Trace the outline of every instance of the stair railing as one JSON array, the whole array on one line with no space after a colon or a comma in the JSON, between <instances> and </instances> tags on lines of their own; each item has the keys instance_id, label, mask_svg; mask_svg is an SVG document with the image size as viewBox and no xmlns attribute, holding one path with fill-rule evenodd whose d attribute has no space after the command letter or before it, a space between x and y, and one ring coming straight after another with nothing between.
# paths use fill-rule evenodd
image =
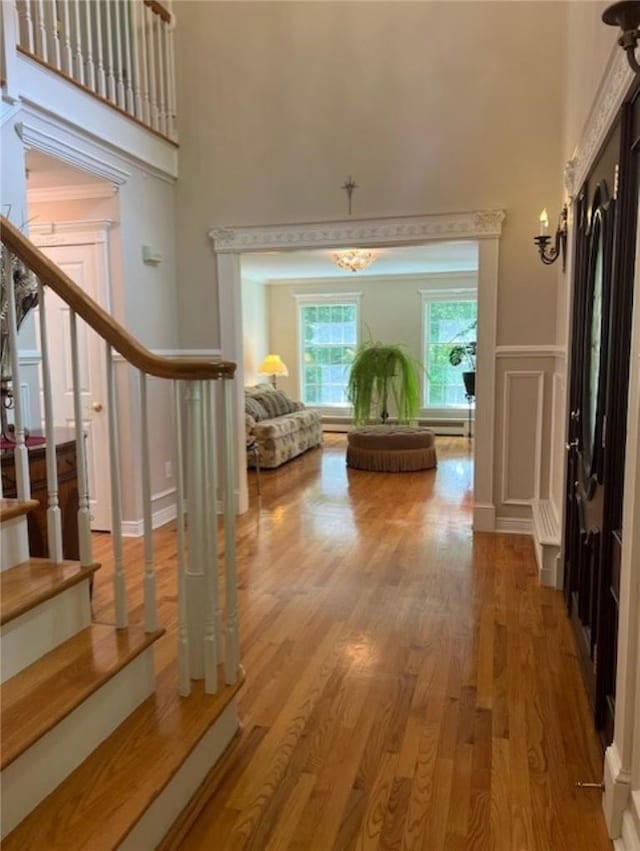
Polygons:
<instances>
[{"instance_id":1,"label":"stair railing","mask_svg":"<svg viewBox=\"0 0 640 851\"><path fill-rule=\"evenodd\" d=\"M174 40L175 18L172 11L156 0L15 0L19 51L32 57L171 140L176 140L176 97Z\"/></svg>"},{"instance_id":2,"label":"stair railing","mask_svg":"<svg viewBox=\"0 0 640 851\"><path fill-rule=\"evenodd\" d=\"M155 632L158 624L151 502L151 473L147 393L148 375L171 380L174 392L176 497L177 508L178 688L181 694L189 694L192 679L204 679L206 692L215 693L218 687L219 665L223 664L226 684L237 682L239 663L236 586L234 408L233 382L236 364L219 359L171 358L158 356L142 346L4 217L0 217L3 288L7 295L7 316L2 315L3 332L8 333L12 387L21 387L14 281L26 272L37 279L42 368L43 412L47 469L49 558L56 563L62 562L62 533L55 452L55 422L47 321L47 293L52 290L69 308L74 410L79 493L78 524L80 560L85 566L93 562L83 404L81 390L78 324L83 322L103 339L106 351L108 425L114 567L113 583L116 626L124 629L128 625L127 574L123 544L118 397L114 360L114 351L138 371L144 542L143 606L145 631ZM18 499L29 498L28 451L25 436L23 403L19 390L13 394L16 481ZM224 527L223 570L220 576L218 533L218 492L222 496ZM222 470L218 470L218 424L221 435ZM222 384L222 391L217 401L216 387ZM216 414L220 402L221 418Z\"/></svg>"}]
</instances>

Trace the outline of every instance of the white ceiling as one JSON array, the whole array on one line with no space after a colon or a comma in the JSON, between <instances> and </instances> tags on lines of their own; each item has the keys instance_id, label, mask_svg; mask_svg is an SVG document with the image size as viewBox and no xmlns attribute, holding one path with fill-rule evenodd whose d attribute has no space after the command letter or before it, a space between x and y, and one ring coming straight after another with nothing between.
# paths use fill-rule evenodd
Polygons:
<instances>
[{"instance_id":1,"label":"white ceiling","mask_svg":"<svg viewBox=\"0 0 640 851\"><path fill-rule=\"evenodd\" d=\"M426 273L478 271L478 252L477 243L473 241L447 241L418 246L378 248L372 249L377 257L370 267L356 273L343 270L336 266L332 258L332 250L326 249L319 250L281 251L243 254L241 260L243 277L264 282L271 281L299 280L309 278L361 278L371 276L401 275Z\"/></svg>"}]
</instances>

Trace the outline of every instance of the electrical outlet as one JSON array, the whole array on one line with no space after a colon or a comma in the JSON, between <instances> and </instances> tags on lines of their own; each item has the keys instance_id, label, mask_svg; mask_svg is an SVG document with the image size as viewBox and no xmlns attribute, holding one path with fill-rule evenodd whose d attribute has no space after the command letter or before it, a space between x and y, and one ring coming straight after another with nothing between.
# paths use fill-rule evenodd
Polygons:
<instances>
[{"instance_id":1,"label":"electrical outlet","mask_svg":"<svg viewBox=\"0 0 640 851\"><path fill-rule=\"evenodd\" d=\"M167 479L171 479L173 475L172 466L172 462L170 461L166 461L165 464L165 476Z\"/></svg>"}]
</instances>

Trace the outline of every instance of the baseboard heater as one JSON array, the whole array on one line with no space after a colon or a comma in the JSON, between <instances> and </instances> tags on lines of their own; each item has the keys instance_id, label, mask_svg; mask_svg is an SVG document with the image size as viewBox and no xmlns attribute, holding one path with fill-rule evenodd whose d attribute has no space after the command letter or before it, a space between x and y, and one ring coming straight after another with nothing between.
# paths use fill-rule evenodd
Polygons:
<instances>
[{"instance_id":1,"label":"baseboard heater","mask_svg":"<svg viewBox=\"0 0 640 851\"><path fill-rule=\"evenodd\" d=\"M467 417L463 418L418 418L417 425L428 428L434 431L437 435L468 436L468 431L469 425ZM352 421L350 417L344 417L327 415L322 417L323 432L335 432L339 433L348 432L353 426ZM390 424L397 422L395 419L389 419Z\"/></svg>"}]
</instances>

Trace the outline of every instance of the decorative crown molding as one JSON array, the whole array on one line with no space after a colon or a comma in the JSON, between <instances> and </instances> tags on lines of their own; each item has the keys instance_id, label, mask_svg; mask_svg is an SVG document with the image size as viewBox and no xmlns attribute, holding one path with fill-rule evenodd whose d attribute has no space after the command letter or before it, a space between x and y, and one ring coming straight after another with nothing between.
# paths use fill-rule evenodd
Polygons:
<instances>
[{"instance_id":1,"label":"decorative crown molding","mask_svg":"<svg viewBox=\"0 0 640 851\"><path fill-rule=\"evenodd\" d=\"M67 185L27 188L27 194L30 201L38 203L44 202L95 199L105 199L112 198L117 191L118 186L102 182L73 185Z\"/></svg>"},{"instance_id":2,"label":"decorative crown molding","mask_svg":"<svg viewBox=\"0 0 640 851\"><path fill-rule=\"evenodd\" d=\"M500 238L506 213L502 209L470 212L355 221L351 220L321 223L275 225L271 226L213 227L208 232L217 253L233 253L279 249L331 248L354 244L364 246L399 245L424 240Z\"/></svg>"},{"instance_id":3,"label":"decorative crown molding","mask_svg":"<svg viewBox=\"0 0 640 851\"><path fill-rule=\"evenodd\" d=\"M605 73L585 125L574 155L565 168L565 182L568 194L571 198L575 197L586 177L626 96L634 82L635 76L628 64L625 52L614 42Z\"/></svg>"}]
</instances>

